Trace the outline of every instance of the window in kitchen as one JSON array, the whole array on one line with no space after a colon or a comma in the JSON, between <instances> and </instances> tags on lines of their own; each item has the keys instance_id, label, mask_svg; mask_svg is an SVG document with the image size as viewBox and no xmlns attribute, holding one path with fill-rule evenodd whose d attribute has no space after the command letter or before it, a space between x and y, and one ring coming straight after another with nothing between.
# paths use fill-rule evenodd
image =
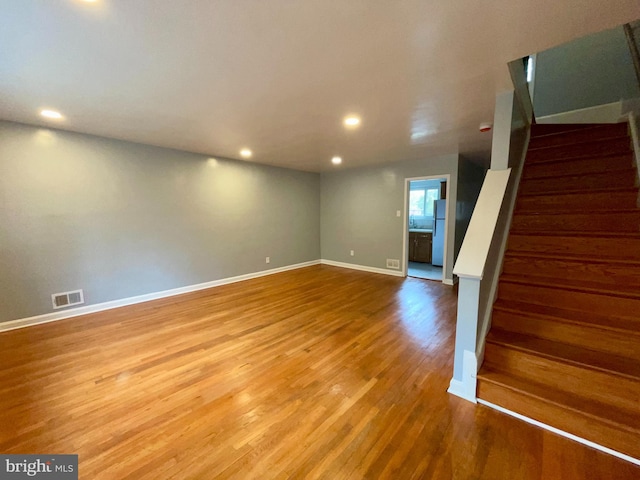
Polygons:
<instances>
[{"instance_id":1,"label":"window in kitchen","mask_svg":"<svg viewBox=\"0 0 640 480\"><path fill-rule=\"evenodd\" d=\"M415 218L426 217L433 217L434 213L434 201L439 198L439 188L426 188L424 189L416 189L410 191L409 206L409 214Z\"/></svg>"}]
</instances>

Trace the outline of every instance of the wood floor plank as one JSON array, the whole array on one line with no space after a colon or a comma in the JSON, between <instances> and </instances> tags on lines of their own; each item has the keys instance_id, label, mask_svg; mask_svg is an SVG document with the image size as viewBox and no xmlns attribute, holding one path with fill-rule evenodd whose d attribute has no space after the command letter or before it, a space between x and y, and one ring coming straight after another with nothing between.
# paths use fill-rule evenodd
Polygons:
<instances>
[{"instance_id":1,"label":"wood floor plank","mask_svg":"<svg viewBox=\"0 0 640 480\"><path fill-rule=\"evenodd\" d=\"M613 478L639 478L638 467L445 393L451 376L457 299L455 289L436 282L398 278L325 266L315 266L215 288L0 334L0 453L78 453L80 479L312 479L488 479Z\"/></svg>"}]
</instances>

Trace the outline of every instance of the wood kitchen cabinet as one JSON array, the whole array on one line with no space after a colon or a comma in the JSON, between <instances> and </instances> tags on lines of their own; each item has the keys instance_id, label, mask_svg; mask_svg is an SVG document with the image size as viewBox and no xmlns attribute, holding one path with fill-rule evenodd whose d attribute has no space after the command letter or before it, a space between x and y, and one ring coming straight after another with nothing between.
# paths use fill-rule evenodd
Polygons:
<instances>
[{"instance_id":1,"label":"wood kitchen cabinet","mask_svg":"<svg viewBox=\"0 0 640 480\"><path fill-rule=\"evenodd\" d=\"M431 263L432 259L432 233L428 232L409 232L409 261L425 263Z\"/></svg>"}]
</instances>

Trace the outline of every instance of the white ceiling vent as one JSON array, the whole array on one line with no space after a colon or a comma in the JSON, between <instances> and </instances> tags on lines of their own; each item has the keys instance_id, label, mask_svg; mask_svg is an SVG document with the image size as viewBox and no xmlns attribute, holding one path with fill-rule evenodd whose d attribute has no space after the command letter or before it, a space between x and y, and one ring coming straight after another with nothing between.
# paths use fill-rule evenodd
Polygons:
<instances>
[{"instance_id":1,"label":"white ceiling vent","mask_svg":"<svg viewBox=\"0 0 640 480\"><path fill-rule=\"evenodd\" d=\"M53 309L57 309L77 305L84 303L83 292L80 288L80 290L66 292L54 294L52 296Z\"/></svg>"}]
</instances>

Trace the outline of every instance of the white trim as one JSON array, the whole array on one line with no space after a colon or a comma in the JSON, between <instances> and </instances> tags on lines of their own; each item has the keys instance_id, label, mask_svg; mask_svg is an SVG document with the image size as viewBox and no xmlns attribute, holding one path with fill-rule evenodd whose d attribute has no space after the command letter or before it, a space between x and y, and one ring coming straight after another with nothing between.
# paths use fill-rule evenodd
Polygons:
<instances>
[{"instance_id":1,"label":"white trim","mask_svg":"<svg viewBox=\"0 0 640 480\"><path fill-rule=\"evenodd\" d=\"M536 122L542 124L580 123L618 123L622 112L622 101L616 102L555 114L540 117L536 117Z\"/></svg>"},{"instance_id":2,"label":"white trim","mask_svg":"<svg viewBox=\"0 0 640 480\"><path fill-rule=\"evenodd\" d=\"M373 273L383 274L400 277L406 276L402 272L395 269L387 269L347 263L334 261L325 259L321 259L320 262L321 264L326 265L355 270L363 271Z\"/></svg>"},{"instance_id":3,"label":"white trim","mask_svg":"<svg viewBox=\"0 0 640 480\"><path fill-rule=\"evenodd\" d=\"M477 403L476 392L477 382L477 378L476 374L477 370L477 361L474 353L465 349L464 354L463 380L457 380L453 377L450 382L450 386L447 392L457 396L473 403Z\"/></svg>"},{"instance_id":4,"label":"white trim","mask_svg":"<svg viewBox=\"0 0 640 480\"><path fill-rule=\"evenodd\" d=\"M410 181L446 179L446 194L445 225L444 247L443 256L443 278L442 283L449 285L455 284L453 278L446 278L448 259L449 207L451 182L451 174L441 174L426 176L405 178L404 195L403 235L402 262L402 276L406 277L408 273L408 222Z\"/></svg>"},{"instance_id":5,"label":"white trim","mask_svg":"<svg viewBox=\"0 0 640 480\"><path fill-rule=\"evenodd\" d=\"M590 447L634 464L640 466L640 460L596 443L575 435L556 428L538 421L525 416L489 402L478 398L476 402L511 416L528 423L534 425Z\"/></svg>"},{"instance_id":6,"label":"white trim","mask_svg":"<svg viewBox=\"0 0 640 480\"><path fill-rule=\"evenodd\" d=\"M511 168L504 170L489 170L486 175L465 236L454 267L453 273L459 277L478 279L483 278L491 244L494 236L509 180Z\"/></svg>"},{"instance_id":7,"label":"white trim","mask_svg":"<svg viewBox=\"0 0 640 480\"><path fill-rule=\"evenodd\" d=\"M56 321L78 316L145 302L229 284L310 266L320 264L320 259L296 264L222 279L163 291L146 294L82 307L30 317L8 321L0 323L0 332Z\"/></svg>"},{"instance_id":8,"label":"white trim","mask_svg":"<svg viewBox=\"0 0 640 480\"><path fill-rule=\"evenodd\" d=\"M465 392L466 390L463 382L452 378L450 382L449 389L448 387L447 392L454 395L464 399L469 400L466 396ZM475 403L475 397L472 401Z\"/></svg>"}]
</instances>

